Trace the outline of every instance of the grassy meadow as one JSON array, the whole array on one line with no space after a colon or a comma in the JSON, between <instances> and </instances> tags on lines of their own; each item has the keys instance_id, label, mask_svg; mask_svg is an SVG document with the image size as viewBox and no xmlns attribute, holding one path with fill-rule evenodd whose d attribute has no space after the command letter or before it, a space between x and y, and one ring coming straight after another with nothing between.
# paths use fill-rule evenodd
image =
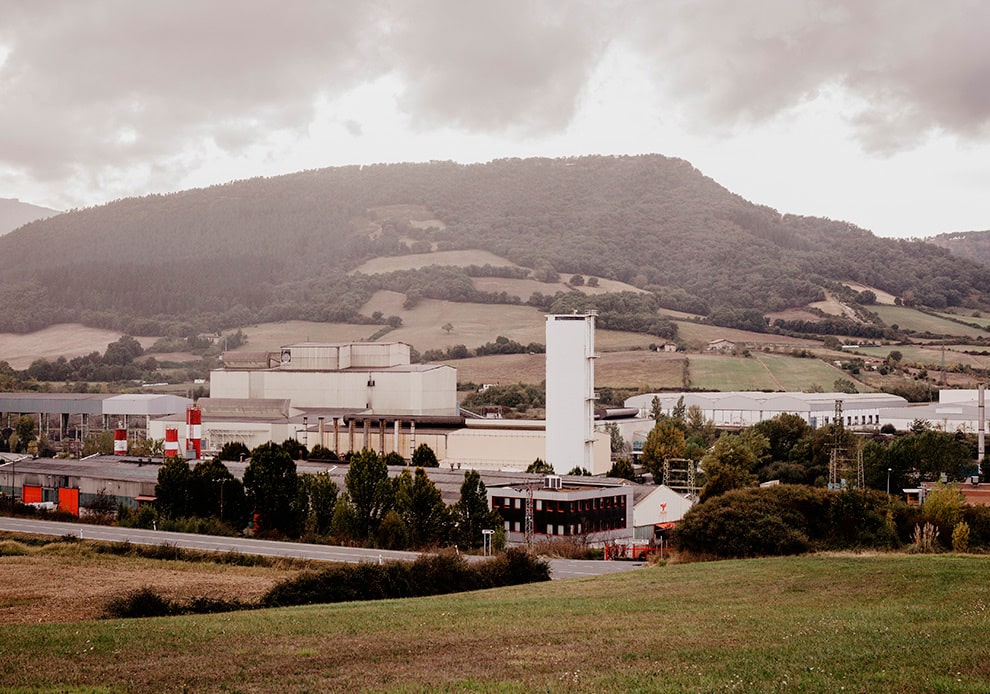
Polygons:
<instances>
[{"instance_id":1,"label":"grassy meadow","mask_svg":"<svg viewBox=\"0 0 990 694\"><path fill-rule=\"evenodd\" d=\"M875 305L870 307L870 310L878 314L887 325L897 325L902 329L913 330L919 332L928 332L940 335L971 337L985 336L986 332L982 329L961 324L945 318L920 312L912 308L900 306ZM962 321L975 322L968 319L961 317Z\"/></svg>"},{"instance_id":2,"label":"grassy meadow","mask_svg":"<svg viewBox=\"0 0 990 694\"><path fill-rule=\"evenodd\" d=\"M57 690L326 691L330 690L421 691L536 691L615 692L746 691L990 692L990 665L985 642L990 624L990 557L954 555L823 555L648 567L630 573L436 597L166 618L7 625L0 633L0 687L6 690Z\"/></svg>"}]
</instances>

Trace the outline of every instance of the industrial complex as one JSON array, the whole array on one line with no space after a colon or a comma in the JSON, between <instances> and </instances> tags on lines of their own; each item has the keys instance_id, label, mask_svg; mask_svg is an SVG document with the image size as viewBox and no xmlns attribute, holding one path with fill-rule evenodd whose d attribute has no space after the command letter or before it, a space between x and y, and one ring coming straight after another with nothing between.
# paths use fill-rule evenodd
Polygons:
<instances>
[{"instance_id":1,"label":"industrial complex","mask_svg":"<svg viewBox=\"0 0 990 694\"><path fill-rule=\"evenodd\" d=\"M546 320L546 420L516 420L481 417L458 407L456 370L448 365L411 363L409 344L397 343L292 343L275 352L228 352L210 378L210 396L195 401L171 395L90 395L35 393L0 393L0 411L9 427L13 417L31 413L50 439L80 441L93 431L115 430L115 454L78 459L50 459L6 455L0 470L0 490L28 503L48 504L79 515L98 495L131 507L154 502L160 457L130 455L129 438L164 440L164 454L197 459L213 456L227 443L239 442L251 449L269 441L296 440L310 449L319 445L341 454L367 449L410 459L418 445L427 444L441 465L427 472L449 502L455 500L466 469L478 470L487 488L490 506L500 512L510 541L535 535L584 537L590 541L655 539L658 531L679 520L694 502L691 493L658 484L640 484L604 476L611 467L610 438L603 426L605 416L638 453L658 413L671 414L675 407L698 408L705 420L722 429L743 428L786 412L799 416L814 428L838 421L851 430L875 431L887 423L903 430L920 418L943 430L975 432L981 427L975 391L943 391L939 404L918 407L897 396L881 394L722 392L645 393L626 400L625 407L607 411L596 408L594 384L595 314L547 315ZM342 487L347 464L298 461L298 472L328 472ZM557 473L545 477L524 472L539 457ZM242 477L245 461L227 463L234 476ZM592 476L560 474L573 469L587 470Z\"/></svg>"}]
</instances>

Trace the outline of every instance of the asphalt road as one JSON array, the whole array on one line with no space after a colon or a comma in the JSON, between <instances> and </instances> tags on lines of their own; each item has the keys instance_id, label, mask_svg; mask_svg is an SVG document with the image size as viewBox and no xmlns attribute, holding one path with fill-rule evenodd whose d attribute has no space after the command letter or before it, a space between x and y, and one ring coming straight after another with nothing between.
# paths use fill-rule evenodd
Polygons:
<instances>
[{"instance_id":1,"label":"asphalt road","mask_svg":"<svg viewBox=\"0 0 990 694\"><path fill-rule=\"evenodd\" d=\"M414 552L357 548L192 534L184 533L5 517L0 517L0 530L55 536L71 535L85 539L151 545L167 544L189 549L259 555L292 557L324 561L353 563L392 560L414 560L420 553ZM551 577L556 580L601 575L626 571L643 566L642 562L550 559ZM481 559L473 555L468 555L469 559Z\"/></svg>"}]
</instances>

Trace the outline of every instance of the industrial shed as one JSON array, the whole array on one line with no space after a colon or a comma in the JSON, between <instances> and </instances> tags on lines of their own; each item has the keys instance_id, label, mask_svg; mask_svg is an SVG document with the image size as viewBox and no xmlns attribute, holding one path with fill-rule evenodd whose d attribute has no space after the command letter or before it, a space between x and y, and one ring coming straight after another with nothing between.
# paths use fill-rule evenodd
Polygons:
<instances>
[{"instance_id":1,"label":"industrial shed","mask_svg":"<svg viewBox=\"0 0 990 694\"><path fill-rule=\"evenodd\" d=\"M15 418L25 414L35 416L40 430L52 439L58 440L76 431L82 439L92 430L105 430L123 423L125 428L133 422L146 430L152 417L182 412L192 403L190 399L168 394L115 394L38 393L28 392L23 393L0 393L0 412L3 416L3 426L13 427Z\"/></svg>"},{"instance_id":2,"label":"industrial shed","mask_svg":"<svg viewBox=\"0 0 990 694\"><path fill-rule=\"evenodd\" d=\"M685 407L698 406L705 418L721 428L744 427L787 413L799 416L814 428L834 423L836 415L836 403L840 402L843 425L849 428L878 428L885 422L881 421L881 410L885 413L897 408L907 408L908 402L902 397L884 393L850 393L755 392L712 392L650 393L633 396L625 401L625 406L639 408L642 417L647 417L651 411L653 399L658 398L662 411L669 415L682 397Z\"/></svg>"}]
</instances>

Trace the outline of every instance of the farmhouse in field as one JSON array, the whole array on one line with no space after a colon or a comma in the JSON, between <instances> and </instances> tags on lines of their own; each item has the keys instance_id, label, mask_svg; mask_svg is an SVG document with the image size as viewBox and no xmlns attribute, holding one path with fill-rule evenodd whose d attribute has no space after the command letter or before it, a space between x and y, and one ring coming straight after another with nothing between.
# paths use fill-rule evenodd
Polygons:
<instances>
[{"instance_id":1,"label":"farmhouse in field","mask_svg":"<svg viewBox=\"0 0 990 694\"><path fill-rule=\"evenodd\" d=\"M721 338L710 341L706 346L705 351L714 352L724 352L726 353L734 351L736 347L736 343L724 338Z\"/></svg>"}]
</instances>

